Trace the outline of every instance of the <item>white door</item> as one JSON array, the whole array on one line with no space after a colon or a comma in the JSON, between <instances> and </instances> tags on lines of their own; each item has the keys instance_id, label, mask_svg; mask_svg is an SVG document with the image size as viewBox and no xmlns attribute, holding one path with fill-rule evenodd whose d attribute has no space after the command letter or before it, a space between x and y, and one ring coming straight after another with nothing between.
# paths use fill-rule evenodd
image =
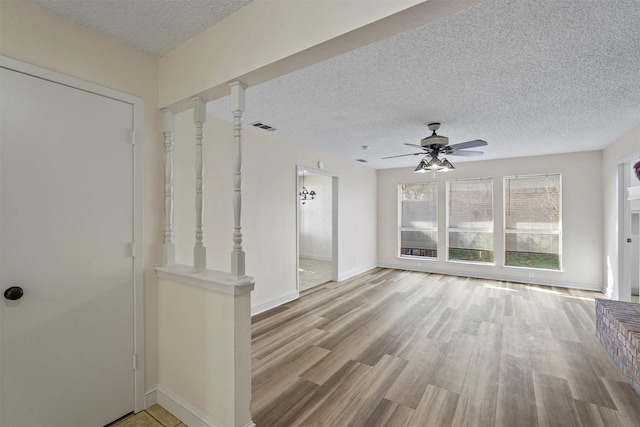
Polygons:
<instances>
[{"instance_id":1,"label":"white door","mask_svg":"<svg viewBox=\"0 0 640 427\"><path fill-rule=\"evenodd\" d=\"M0 423L3 427L56 426L102 426L134 410L134 273L130 245L133 235L133 154L130 136L132 125L132 105L126 103L2 68L0 72L1 106L0 141L0 280L2 293L11 286L22 287L24 294L19 300L0 299L0 360L1 402Z\"/></svg>"}]
</instances>

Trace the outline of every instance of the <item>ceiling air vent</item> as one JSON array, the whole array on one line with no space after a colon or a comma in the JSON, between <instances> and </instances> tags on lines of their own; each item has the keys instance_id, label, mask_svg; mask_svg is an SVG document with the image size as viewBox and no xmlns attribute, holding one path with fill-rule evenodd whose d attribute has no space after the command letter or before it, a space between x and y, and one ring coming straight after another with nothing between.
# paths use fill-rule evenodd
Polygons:
<instances>
[{"instance_id":1,"label":"ceiling air vent","mask_svg":"<svg viewBox=\"0 0 640 427\"><path fill-rule=\"evenodd\" d=\"M367 160L363 159L356 159L357 162L365 163L369 162Z\"/></svg>"},{"instance_id":2,"label":"ceiling air vent","mask_svg":"<svg viewBox=\"0 0 640 427\"><path fill-rule=\"evenodd\" d=\"M253 127L267 131L272 132L276 131L276 129L270 126L260 122L254 122L249 124L249 126L253 126Z\"/></svg>"}]
</instances>

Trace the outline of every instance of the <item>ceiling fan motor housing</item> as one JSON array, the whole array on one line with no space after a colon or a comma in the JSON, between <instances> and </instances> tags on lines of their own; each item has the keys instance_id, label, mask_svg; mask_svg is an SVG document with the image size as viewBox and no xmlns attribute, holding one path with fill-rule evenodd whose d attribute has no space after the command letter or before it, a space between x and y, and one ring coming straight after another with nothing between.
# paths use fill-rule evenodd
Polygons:
<instances>
[{"instance_id":1,"label":"ceiling fan motor housing","mask_svg":"<svg viewBox=\"0 0 640 427\"><path fill-rule=\"evenodd\" d=\"M433 135L426 137L421 140L421 146L425 147L429 147L433 145L438 146L446 146L448 143L448 137L437 135ZM430 148L434 148L436 147L432 147Z\"/></svg>"}]
</instances>

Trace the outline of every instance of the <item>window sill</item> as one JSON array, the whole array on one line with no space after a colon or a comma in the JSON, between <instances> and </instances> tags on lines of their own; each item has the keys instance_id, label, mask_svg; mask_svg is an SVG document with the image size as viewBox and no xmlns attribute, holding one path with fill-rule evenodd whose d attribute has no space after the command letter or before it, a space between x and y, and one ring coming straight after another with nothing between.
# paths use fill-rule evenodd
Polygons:
<instances>
[{"instance_id":1,"label":"window sill","mask_svg":"<svg viewBox=\"0 0 640 427\"><path fill-rule=\"evenodd\" d=\"M507 265L505 265L501 268L505 269L524 270L530 271L530 270L542 272L558 273L562 273L565 271L562 269L553 269L537 267L515 266Z\"/></svg>"},{"instance_id":2,"label":"window sill","mask_svg":"<svg viewBox=\"0 0 640 427\"><path fill-rule=\"evenodd\" d=\"M396 257L398 258L396 259L412 260L437 262L439 258L427 257L414 256L406 255L401 255Z\"/></svg>"},{"instance_id":3,"label":"window sill","mask_svg":"<svg viewBox=\"0 0 640 427\"><path fill-rule=\"evenodd\" d=\"M446 260L447 263L455 264L474 265L487 266L491 267L495 267L497 265L493 262L486 262L476 261L456 260Z\"/></svg>"}]
</instances>

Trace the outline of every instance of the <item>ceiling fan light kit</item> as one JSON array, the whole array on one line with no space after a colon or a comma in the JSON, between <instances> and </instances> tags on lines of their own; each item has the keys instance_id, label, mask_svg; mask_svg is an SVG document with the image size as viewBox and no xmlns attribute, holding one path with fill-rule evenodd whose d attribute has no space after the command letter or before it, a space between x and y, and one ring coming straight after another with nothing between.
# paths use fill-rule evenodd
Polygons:
<instances>
[{"instance_id":1,"label":"ceiling fan light kit","mask_svg":"<svg viewBox=\"0 0 640 427\"><path fill-rule=\"evenodd\" d=\"M420 173L425 173L426 171L441 172L447 172L456 168L445 158L441 160L437 157L432 158L428 161L426 161L426 157L424 157L413 172Z\"/></svg>"},{"instance_id":2,"label":"ceiling fan light kit","mask_svg":"<svg viewBox=\"0 0 640 427\"><path fill-rule=\"evenodd\" d=\"M426 155L420 162L413 172L422 173L427 171L440 172L446 172L456 168L446 158L442 158L442 160L438 157L440 154L468 156L478 156L483 154L483 152L475 151L463 151L463 149L469 148L473 148L487 145L487 142L483 140L474 140L452 145L448 145L449 140L446 136L437 135L436 131L440 128L440 123L431 123L427 126L433 133L429 136L422 139L420 145L407 143L405 145L413 147L420 148L423 152L404 154L395 156L385 157L383 159L414 155Z\"/></svg>"}]
</instances>

